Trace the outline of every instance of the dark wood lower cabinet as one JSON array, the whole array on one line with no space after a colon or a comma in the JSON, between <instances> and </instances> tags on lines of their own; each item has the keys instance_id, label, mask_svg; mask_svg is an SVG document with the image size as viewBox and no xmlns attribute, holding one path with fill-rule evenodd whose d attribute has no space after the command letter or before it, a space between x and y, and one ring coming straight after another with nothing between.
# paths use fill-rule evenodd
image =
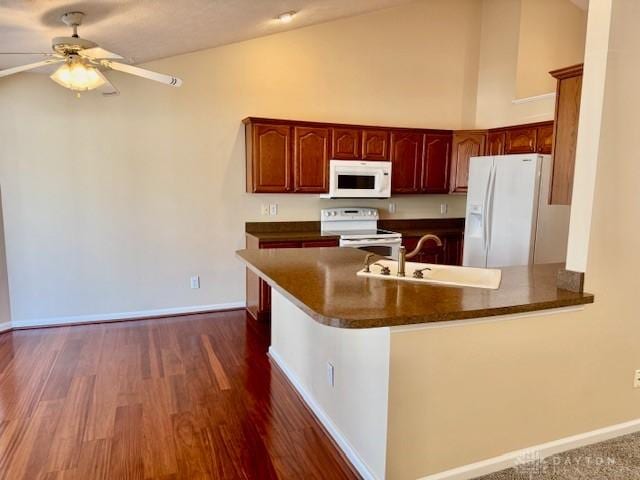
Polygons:
<instances>
[{"instance_id":1,"label":"dark wood lower cabinet","mask_svg":"<svg viewBox=\"0 0 640 480\"><path fill-rule=\"evenodd\" d=\"M451 265L462 265L463 233L454 233L445 235L439 235L442 241L442 246L438 246L435 241L427 241L419 253L408 261L423 263ZM406 248L408 252L414 251L421 237L415 236L403 237L402 243Z\"/></svg>"},{"instance_id":2,"label":"dark wood lower cabinet","mask_svg":"<svg viewBox=\"0 0 640 480\"><path fill-rule=\"evenodd\" d=\"M246 268L246 295L247 311L257 320L262 321L266 321L270 319L271 307L271 287L250 270ZM325 239L302 241L259 241L253 237L247 235L246 247L250 249L297 248L332 247L338 247L340 242L336 239Z\"/></svg>"}]
</instances>

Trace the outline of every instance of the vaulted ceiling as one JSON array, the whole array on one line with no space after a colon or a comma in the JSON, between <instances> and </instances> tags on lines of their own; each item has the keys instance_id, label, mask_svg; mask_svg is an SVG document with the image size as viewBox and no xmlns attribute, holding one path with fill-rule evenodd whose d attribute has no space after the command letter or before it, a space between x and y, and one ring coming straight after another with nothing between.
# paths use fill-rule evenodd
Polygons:
<instances>
[{"instance_id":1,"label":"vaulted ceiling","mask_svg":"<svg viewBox=\"0 0 640 480\"><path fill-rule=\"evenodd\" d=\"M83 11L87 16L79 31L80 36L98 43L104 48L116 52L137 63L217 46L256 37L405 3L407 0L108 0L95 1L33 0L2 0L0 4L0 52L50 52L52 36L70 36L70 29L60 22L60 16L67 11ZM36 61L41 57L17 55L0 55L0 69ZM283 24L275 20L276 16L291 9L299 12L291 23Z\"/></svg>"}]
</instances>

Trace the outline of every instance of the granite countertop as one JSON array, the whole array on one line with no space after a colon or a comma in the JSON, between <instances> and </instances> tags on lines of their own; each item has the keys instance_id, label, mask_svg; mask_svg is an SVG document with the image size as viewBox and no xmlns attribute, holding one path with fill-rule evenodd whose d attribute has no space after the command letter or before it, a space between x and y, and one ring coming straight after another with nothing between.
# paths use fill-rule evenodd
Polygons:
<instances>
[{"instance_id":1,"label":"granite countertop","mask_svg":"<svg viewBox=\"0 0 640 480\"><path fill-rule=\"evenodd\" d=\"M246 235L250 235L263 242L288 241L306 241L339 239L339 235L331 234L323 234L318 230L316 231L294 231L286 232L288 231L280 232L251 232L253 233L246 232Z\"/></svg>"},{"instance_id":2,"label":"granite countertop","mask_svg":"<svg viewBox=\"0 0 640 480\"><path fill-rule=\"evenodd\" d=\"M503 268L501 288L494 290L438 286L401 281L382 280L355 276L361 268L366 254L356 248L311 248L302 255L295 249L260 249L238 251L237 256L268 283L314 319L323 324L343 328L361 328L384 327L476 318L527 312L593 303L594 295L558 289L556 285L556 274L564 265L558 264Z\"/></svg>"},{"instance_id":3,"label":"granite countertop","mask_svg":"<svg viewBox=\"0 0 640 480\"><path fill-rule=\"evenodd\" d=\"M339 239L339 235L323 234L320 229L320 221L299 221L297 222L247 222L246 227L246 234L262 242L277 241L307 241L333 239ZM378 224L379 228L397 232L406 237L415 237L430 233L438 235L459 234L464 232L464 218L439 218L437 219L413 219L379 220Z\"/></svg>"}]
</instances>

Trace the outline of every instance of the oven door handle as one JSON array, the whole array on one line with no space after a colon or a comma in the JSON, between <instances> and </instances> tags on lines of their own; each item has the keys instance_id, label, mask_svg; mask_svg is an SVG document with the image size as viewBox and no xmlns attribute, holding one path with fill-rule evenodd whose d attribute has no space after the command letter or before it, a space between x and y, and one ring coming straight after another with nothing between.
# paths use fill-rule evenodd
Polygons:
<instances>
[{"instance_id":1,"label":"oven door handle","mask_svg":"<svg viewBox=\"0 0 640 480\"><path fill-rule=\"evenodd\" d=\"M365 245L372 245L379 244L377 245L397 244L401 243L401 238L370 238L350 239L346 239L340 240L346 244L356 244L361 243Z\"/></svg>"}]
</instances>

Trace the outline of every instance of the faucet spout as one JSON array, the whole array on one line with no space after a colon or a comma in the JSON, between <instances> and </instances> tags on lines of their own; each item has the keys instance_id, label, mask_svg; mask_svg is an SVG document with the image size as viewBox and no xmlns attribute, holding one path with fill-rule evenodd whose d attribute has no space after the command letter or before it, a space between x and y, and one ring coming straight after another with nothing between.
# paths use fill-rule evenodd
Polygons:
<instances>
[{"instance_id":1,"label":"faucet spout","mask_svg":"<svg viewBox=\"0 0 640 480\"><path fill-rule=\"evenodd\" d=\"M405 255L403 260L412 258L418 254L422 249L425 242L429 240L433 240L440 248L443 244L442 241L437 235L431 234L426 234L419 239L418 243L413 251Z\"/></svg>"}]
</instances>

